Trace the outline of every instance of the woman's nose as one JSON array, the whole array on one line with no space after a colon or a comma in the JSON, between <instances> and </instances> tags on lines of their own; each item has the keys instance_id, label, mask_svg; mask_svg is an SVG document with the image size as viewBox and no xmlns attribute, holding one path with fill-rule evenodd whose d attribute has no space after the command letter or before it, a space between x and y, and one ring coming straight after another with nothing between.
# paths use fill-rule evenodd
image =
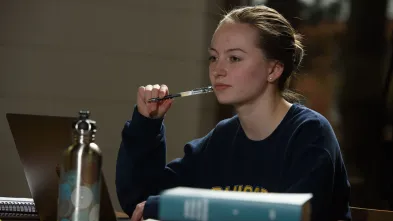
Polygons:
<instances>
[{"instance_id":1,"label":"woman's nose","mask_svg":"<svg viewBox=\"0 0 393 221\"><path fill-rule=\"evenodd\" d=\"M217 77L222 76L226 76L227 74L227 70L225 69L221 69L217 70L214 70L213 72L213 76Z\"/></svg>"},{"instance_id":2,"label":"woman's nose","mask_svg":"<svg viewBox=\"0 0 393 221\"><path fill-rule=\"evenodd\" d=\"M217 77L220 76L226 76L228 72L228 69L222 65L221 64L217 64L215 68L214 68L212 72L213 76Z\"/></svg>"}]
</instances>

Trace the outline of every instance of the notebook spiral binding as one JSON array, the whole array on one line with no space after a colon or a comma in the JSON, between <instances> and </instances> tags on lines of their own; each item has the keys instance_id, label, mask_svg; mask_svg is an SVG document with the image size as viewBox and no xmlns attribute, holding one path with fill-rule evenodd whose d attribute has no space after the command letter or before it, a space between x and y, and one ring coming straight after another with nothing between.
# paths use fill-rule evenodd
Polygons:
<instances>
[{"instance_id":1,"label":"notebook spiral binding","mask_svg":"<svg viewBox=\"0 0 393 221\"><path fill-rule=\"evenodd\" d=\"M9 218L15 217L15 218L19 217L19 218L23 217L27 217L31 218L36 217L38 218L38 214L35 208L35 205L33 201L19 200L17 198L9 200L0 198L0 219Z\"/></svg>"}]
</instances>

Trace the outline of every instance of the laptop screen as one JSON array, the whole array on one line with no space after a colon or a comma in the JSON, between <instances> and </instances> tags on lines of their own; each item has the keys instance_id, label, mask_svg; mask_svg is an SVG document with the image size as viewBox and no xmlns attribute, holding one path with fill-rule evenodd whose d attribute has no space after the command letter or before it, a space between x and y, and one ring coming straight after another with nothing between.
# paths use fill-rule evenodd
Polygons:
<instances>
[{"instance_id":1,"label":"laptop screen","mask_svg":"<svg viewBox=\"0 0 393 221\"><path fill-rule=\"evenodd\" d=\"M76 119L69 117L50 116L21 114L15 114L9 113L6 115L18 154L22 164L30 191L41 220L57 220L57 214L58 181L59 177L56 169L61 161L62 154L65 149L72 144L72 122ZM104 176L102 175L100 215L100 220L115 221L116 217L108 192Z\"/></svg>"}]
</instances>

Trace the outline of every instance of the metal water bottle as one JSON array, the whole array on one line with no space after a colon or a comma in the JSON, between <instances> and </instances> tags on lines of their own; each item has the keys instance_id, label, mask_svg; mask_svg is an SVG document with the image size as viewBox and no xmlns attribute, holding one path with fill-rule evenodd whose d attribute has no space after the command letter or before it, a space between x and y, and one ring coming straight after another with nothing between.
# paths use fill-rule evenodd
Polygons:
<instances>
[{"instance_id":1,"label":"metal water bottle","mask_svg":"<svg viewBox=\"0 0 393 221\"><path fill-rule=\"evenodd\" d=\"M67 148L64 153L60 167L60 176L58 200L57 221L99 221L101 180L102 154L100 149L95 142L96 126L96 122L90 119L90 115L89 111L80 111L78 119L73 124L73 144Z\"/></svg>"}]
</instances>

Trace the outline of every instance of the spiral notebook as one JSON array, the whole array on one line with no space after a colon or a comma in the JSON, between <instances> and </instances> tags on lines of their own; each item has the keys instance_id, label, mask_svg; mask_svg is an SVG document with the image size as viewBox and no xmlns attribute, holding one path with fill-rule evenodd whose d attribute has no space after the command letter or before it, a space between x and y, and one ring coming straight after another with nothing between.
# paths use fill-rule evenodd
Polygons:
<instances>
[{"instance_id":1,"label":"spiral notebook","mask_svg":"<svg viewBox=\"0 0 393 221\"><path fill-rule=\"evenodd\" d=\"M35 219L39 220L38 214L35 208L35 206L34 202L32 198L24 198L4 197L0 197L0 219L16 219L20 220L24 218L31 220L31 219Z\"/></svg>"}]
</instances>

